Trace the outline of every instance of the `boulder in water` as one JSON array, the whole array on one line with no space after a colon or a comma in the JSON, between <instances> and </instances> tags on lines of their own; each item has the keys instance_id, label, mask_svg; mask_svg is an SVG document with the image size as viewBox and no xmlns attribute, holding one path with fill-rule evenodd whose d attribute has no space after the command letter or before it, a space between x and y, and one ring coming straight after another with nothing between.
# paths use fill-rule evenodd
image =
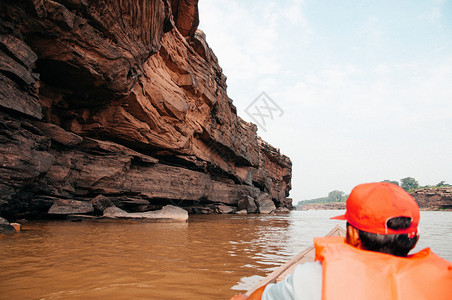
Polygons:
<instances>
[{"instance_id":1,"label":"boulder in water","mask_svg":"<svg viewBox=\"0 0 452 300\"><path fill-rule=\"evenodd\" d=\"M277 208L276 207L270 196L266 193L263 193L259 195L256 200L256 203L258 207L259 213L264 214L269 214L275 210Z\"/></svg>"},{"instance_id":2,"label":"boulder in water","mask_svg":"<svg viewBox=\"0 0 452 300\"><path fill-rule=\"evenodd\" d=\"M234 213L235 210L231 207L223 204L219 204L221 205L217 205L217 211L221 214L229 214Z\"/></svg>"},{"instance_id":3,"label":"boulder in water","mask_svg":"<svg viewBox=\"0 0 452 300\"><path fill-rule=\"evenodd\" d=\"M244 196L243 198L238 201L238 209L239 211L245 209L246 209L247 213L256 213L258 210L258 208L255 202L254 198L253 198L250 196Z\"/></svg>"},{"instance_id":4,"label":"boulder in water","mask_svg":"<svg viewBox=\"0 0 452 300\"><path fill-rule=\"evenodd\" d=\"M163 221L186 222L188 219L188 212L182 208L171 205L165 205L161 210L144 212L134 213L129 213L115 206L112 206L105 209L103 216L107 218L118 218L135 219L139 219L153 221Z\"/></svg>"},{"instance_id":5,"label":"boulder in water","mask_svg":"<svg viewBox=\"0 0 452 300\"><path fill-rule=\"evenodd\" d=\"M90 202L74 200L58 199L54 201L52 206L48 212L49 214L62 215L82 214L93 213L94 211L94 207Z\"/></svg>"},{"instance_id":6,"label":"boulder in water","mask_svg":"<svg viewBox=\"0 0 452 300\"><path fill-rule=\"evenodd\" d=\"M0 235L10 235L17 232L15 228L5 219L0 217Z\"/></svg>"}]
</instances>

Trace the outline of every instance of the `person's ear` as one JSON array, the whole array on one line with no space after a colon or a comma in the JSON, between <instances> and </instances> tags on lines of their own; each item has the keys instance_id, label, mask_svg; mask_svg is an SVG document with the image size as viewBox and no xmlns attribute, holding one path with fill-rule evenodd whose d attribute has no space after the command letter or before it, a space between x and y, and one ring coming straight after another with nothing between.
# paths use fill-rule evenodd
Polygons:
<instances>
[{"instance_id":1,"label":"person's ear","mask_svg":"<svg viewBox=\"0 0 452 300\"><path fill-rule=\"evenodd\" d=\"M351 245L358 248L361 248L361 241L359 237L359 234L358 229L350 225L347 226L346 242Z\"/></svg>"}]
</instances>

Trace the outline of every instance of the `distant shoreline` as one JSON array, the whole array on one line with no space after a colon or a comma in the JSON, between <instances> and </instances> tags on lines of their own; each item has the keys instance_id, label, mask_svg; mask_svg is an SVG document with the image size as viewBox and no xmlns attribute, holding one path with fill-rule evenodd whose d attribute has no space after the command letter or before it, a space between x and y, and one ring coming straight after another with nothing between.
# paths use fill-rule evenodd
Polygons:
<instances>
[{"instance_id":1,"label":"distant shoreline","mask_svg":"<svg viewBox=\"0 0 452 300\"><path fill-rule=\"evenodd\" d=\"M415 199L418 204L421 211L452 211L452 187L440 187L436 188L426 188L415 190L410 193L413 198ZM346 202L337 202L315 203L309 203L304 205L300 201L296 207L297 210L346 210Z\"/></svg>"}]
</instances>

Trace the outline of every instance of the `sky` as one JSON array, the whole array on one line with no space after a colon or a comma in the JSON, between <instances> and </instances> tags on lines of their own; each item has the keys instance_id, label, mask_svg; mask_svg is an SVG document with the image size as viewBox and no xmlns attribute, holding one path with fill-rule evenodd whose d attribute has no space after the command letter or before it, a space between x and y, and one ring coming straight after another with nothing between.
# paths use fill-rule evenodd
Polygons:
<instances>
[{"instance_id":1,"label":"sky","mask_svg":"<svg viewBox=\"0 0 452 300\"><path fill-rule=\"evenodd\" d=\"M208 44L217 56L227 78L228 94L242 119L258 124L258 135L289 157L293 164L291 197L293 202L327 196L333 189L348 193L359 183L414 177L422 185L434 185L443 180L452 185L452 0L340 0L258 0L199 0L200 27L205 33Z\"/></svg>"}]
</instances>

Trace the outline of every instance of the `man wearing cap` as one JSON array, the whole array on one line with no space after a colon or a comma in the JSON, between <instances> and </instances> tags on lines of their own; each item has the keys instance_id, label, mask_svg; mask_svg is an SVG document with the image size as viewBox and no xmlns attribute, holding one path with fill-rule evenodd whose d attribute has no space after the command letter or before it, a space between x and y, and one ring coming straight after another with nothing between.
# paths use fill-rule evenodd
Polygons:
<instances>
[{"instance_id":1,"label":"man wearing cap","mask_svg":"<svg viewBox=\"0 0 452 300\"><path fill-rule=\"evenodd\" d=\"M346 201L346 214L333 218L347 221L346 238L338 237L314 238L316 253L315 262L299 265L292 274L288 275L285 280L275 284L270 284L257 290L248 299L261 299L269 300L284 299L355 299L359 300L406 299L428 299L441 300L452 299L452 263L440 257L427 248L408 256L409 251L414 248L419 237L417 228L420 216L418 205L410 195L397 185L383 182L362 184L355 187ZM247 299L242 295L236 295L230 300Z\"/></svg>"}]
</instances>

